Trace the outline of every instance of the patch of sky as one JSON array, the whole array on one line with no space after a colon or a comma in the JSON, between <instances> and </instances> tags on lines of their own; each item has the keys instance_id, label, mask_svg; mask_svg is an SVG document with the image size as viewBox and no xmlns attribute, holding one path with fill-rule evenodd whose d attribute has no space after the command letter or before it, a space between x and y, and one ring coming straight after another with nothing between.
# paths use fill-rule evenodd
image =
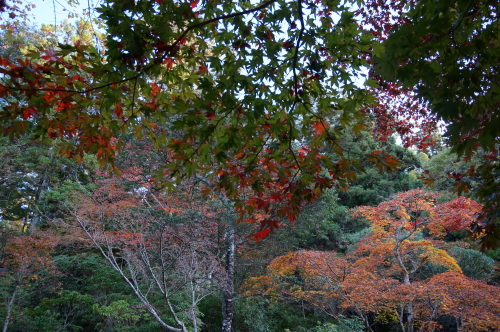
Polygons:
<instances>
[{"instance_id":1,"label":"patch of sky","mask_svg":"<svg viewBox=\"0 0 500 332\"><path fill-rule=\"evenodd\" d=\"M29 2L34 5L28 15L28 20L32 23L38 25L46 24L59 26L66 21L71 21L76 19L79 17L94 17L94 9L102 2L99 0L90 0L81 2L72 0L68 1L60 0L30 0Z\"/></svg>"}]
</instances>

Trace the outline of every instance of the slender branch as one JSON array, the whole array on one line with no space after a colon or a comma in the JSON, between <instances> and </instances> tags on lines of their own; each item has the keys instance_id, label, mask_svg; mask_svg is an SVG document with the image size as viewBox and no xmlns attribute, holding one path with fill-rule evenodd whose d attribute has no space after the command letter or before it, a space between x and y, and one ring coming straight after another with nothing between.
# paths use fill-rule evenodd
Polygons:
<instances>
[{"instance_id":1,"label":"slender branch","mask_svg":"<svg viewBox=\"0 0 500 332\"><path fill-rule=\"evenodd\" d=\"M77 214L78 213L74 212L72 214L82 230L86 233L87 237L92 241L96 248L100 251L102 255L119 274L122 278L130 287L139 299L145 306L147 310L151 313L158 323L159 323L169 331L178 332L185 332L185 327L181 324L182 328L177 328L170 325L164 322L154 307L150 303L142 293L139 287L133 283L125 274L122 269L118 264L111 250L110 249L108 254L97 240L96 237Z\"/></svg>"},{"instance_id":2,"label":"slender branch","mask_svg":"<svg viewBox=\"0 0 500 332\"><path fill-rule=\"evenodd\" d=\"M198 175L194 177L196 179L201 182L202 182L214 192L222 202L222 203L227 204L231 203L230 202L229 198L222 192L221 192L215 188L215 187L206 177L199 175Z\"/></svg>"},{"instance_id":3,"label":"slender branch","mask_svg":"<svg viewBox=\"0 0 500 332\"><path fill-rule=\"evenodd\" d=\"M299 18L301 25L300 32L299 30L299 35L295 49L295 53L293 59L293 66L294 86L295 101L294 105L300 99L298 95L298 79L296 71L297 64L301 42L305 28L305 24L302 11L302 0L298 0L297 5L298 3L298 10Z\"/></svg>"},{"instance_id":4,"label":"slender branch","mask_svg":"<svg viewBox=\"0 0 500 332\"><path fill-rule=\"evenodd\" d=\"M204 21L194 24L188 26L184 31L176 40L172 45L171 48L175 47L190 31L197 28L202 27L211 23L230 18L232 18L244 15L264 9L272 4L278 0L269 0L258 6L254 8L243 11L225 15L220 16Z\"/></svg>"}]
</instances>

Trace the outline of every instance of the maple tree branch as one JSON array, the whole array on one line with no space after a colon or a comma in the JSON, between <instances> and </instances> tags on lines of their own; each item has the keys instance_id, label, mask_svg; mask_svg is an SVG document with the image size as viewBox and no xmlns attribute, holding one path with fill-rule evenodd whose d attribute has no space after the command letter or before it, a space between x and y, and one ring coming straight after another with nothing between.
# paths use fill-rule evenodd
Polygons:
<instances>
[{"instance_id":1,"label":"maple tree branch","mask_svg":"<svg viewBox=\"0 0 500 332\"><path fill-rule=\"evenodd\" d=\"M219 126L220 123L225 119L236 109L241 106L246 99L246 96L245 98L238 103L238 104L231 108L227 110L226 110L225 114L217 120L217 121L203 139L200 140L200 142L196 148L188 159L192 158L199 150L204 143L208 143L208 140L215 131Z\"/></svg>"},{"instance_id":2,"label":"maple tree branch","mask_svg":"<svg viewBox=\"0 0 500 332\"><path fill-rule=\"evenodd\" d=\"M99 114L102 114L102 110L104 105L104 101L105 101L103 97L103 101L102 99L99 109ZM106 88L105 93L107 93L110 87L109 84Z\"/></svg>"},{"instance_id":3,"label":"maple tree branch","mask_svg":"<svg viewBox=\"0 0 500 332\"><path fill-rule=\"evenodd\" d=\"M223 15L197 23L188 26L179 37L176 38L174 42L165 53L161 56L160 63L171 51L174 47L178 45L187 34L191 31L217 21L240 16L255 12L263 9L278 1L276 0L270 0L254 8L230 14ZM81 94L84 94L110 86L114 84L118 84L138 79L141 75L158 63L158 61L154 61L146 66L135 75L131 77L117 81L111 82L98 86L84 90L55 89L28 89L9 87L5 86L5 88L16 91L43 91L66 92Z\"/></svg>"},{"instance_id":4,"label":"maple tree branch","mask_svg":"<svg viewBox=\"0 0 500 332\"><path fill-rule=\"evenodd\" d=\"M163 320L155 308L151 304L147 297L140 288L137 280L137 276L130 263L125 257L121 257L122 259L127 261L127 266L130 273L130 279L125 273L122 266L118 263L111 244L105 231L102 229L102 235L104 235L105 244L104 245L99 242L97 233L78 215L77 211L73 211L69 210L79 225L79 228L84 231L87 236L93 243L100 252L103 257L108 261L115 271L117 271L124 281L131 287L133 291L146 308L146 309L155 319L161 325L170 331L177 332L188 332L182 321L180 321L174 309L167 296L166 301L173 318L180 328L170 325ZM144 252L141 250L142 259L149 269L151 269L148 257L144 256ZM153 278L157 281L155 273L152 273ZM92 200L97 203L98 203L93 196ZM165 295L167 293L161 292ZM161 291L161 286L159 286Z\"/></svg>"},{"instance_id":5,"label":"maple tree branch","mask_svg":"<svg viewBox=\"0 0 500 332\"><path fill-rule=\"evenodd\" d=\"M133 115L134 117L134 112L135 100L137 89L137 82L139 77L137 77L134 82L134 86L133 95L131 103L131 117L130 115L129 120Z\"/></svg>"},{"instance_id":6,"label":"maple tree branch","mask_svg":"<svg viewBox=\"0 0 500 332\"><path fill-rule=\"evenodd\" d=\"M327 129L324 122L324 117L317 114L310 109L304 101L301 102L301 103L308 113L320 120L320 123L323 128L326 135L330 141L343 151L346 151L346 149L342 148L337 141L334 136L332 136L328 128ZM359 153L357 153L361 155L363 154ZM347 150L348 152L351 150Z\"/></svg>"},{"instance_id":7,"label":"maple tree branch","mask_svg":"<svg viewBox=\"0 0 500 332\"><path fill-rule=\"evenodd\" d=\"M294 87L295 101L293 107L292 105L292 109L300 98L298 95L298 79L296 71L297 64L299 51L302 38L304 30L305 30L305 24L302 11L302 0L298 0L297 4L298 6L299 19L301 24L301 26L295 49L295 53L293 57L293 69L294 83Z\"/></svg>"},{"instance_id":8,"label":"maple tree branch","mask_svg":"<svg viewBox=\"0 0 500 332\"><path fill-rule=\"evenodd\" d=\"M400 251L402 242L413 234L416 229L416 226L410 233L405 236L401 238L400 235L404 225L407 221L405 219L401 218L400 224L397 228L395 233L395 237L396 243L393 249L393 251L396 257L398 264L403 271L404 277L403 281L405 285L409 285L410 283L409 277L409 273L407 269L404 264Z\"/></svg>"},{"instance_id":9,"label":"maple tree branch","mask_svg":"<svg viewBox=\"0 0 500 332\"><path fill-rule=\"evenodd\" d=\"M223 20L229 18L233 18L239 16L245 15L250 13L258 11L267 7L273 3L277 1L278 0L270 0L266 2L265 2L259 6L258 6L254 8L243 11L230 14L228 14L220 16L188 26L188 28L182 33L180 37L178 37L179 40L186 36L187 33L191 30L196 28L201 27L216 21Z\"/></svg>"},{"instance_id":10,"label":"maple tree branch","mask_svg":"<svg viewBox=\"0 0 500 332\"><path fill-rule=\"evenodd\" d=\"M8 325L10 321L11 317L12 309L14 305L14 302L16 298L16 296L20 287L17 283L12 294L10 298L7 303L6 311L6 315L3 327L3 332L7 332Z\"/></svg>"},{"instance_id":11,"label":"maple tree branch","mask_svg":"<svg viewBox=\"0 0 500 332\"><path fill-rule=\"evenodd\" d=\"M259 151L258 150L256 154L255 152L253 159L245 166L245 168L244 172L247 173L249 169L255 162L257 158L267 144L268 141L271 136L271 134L268 134L263 144L261 144Z\"/></svg>"}]
</instances>

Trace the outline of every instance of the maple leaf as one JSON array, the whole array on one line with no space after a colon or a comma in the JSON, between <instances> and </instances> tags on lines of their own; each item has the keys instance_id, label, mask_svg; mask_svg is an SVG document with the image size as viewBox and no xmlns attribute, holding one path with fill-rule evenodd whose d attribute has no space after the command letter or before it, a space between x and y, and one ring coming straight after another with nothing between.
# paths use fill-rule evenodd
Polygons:
<instances>
[{"instance_id":1,"label":"maple leaf","mask_svg":"<svg viewBox=\"0 0 500 332\"><path fill-rule=\"evenodd\" d=\"M115 107L114 111L117 117L121 119L123 116L122 110L122 106L121 105L117 103L115 106Z\"/></svg>"},{"instance_id":2,"label":"maple leaf","mask_svg":"<svg viewBox=\"0 0 500 332\"><path fill-rule=\"evenodd\" d=\"M174 64L175 64L175 59L168 57L161 63L166 64L166 68L168 69L172 69Z\"/></svg>"},{"instance_id":3,"label":"maple leaf","mask_svg":"<svg viewBox=\"0 0 500 332\"><path fill-rule=\"evenodd\" d=\"M288 40L284 42L283 43L283 48L286 48L284 49L289 50L293 48L294 46L293 42L292 42Z\"/></svg>"},{"instance_id":4,"label":"maple leaf","mask_svg":"<svg viewBox=\"0 0 500 332\"><path fill-rule=\"evenodd\" d=\"M207 111L206 113L206 117L210 120L211 120L216 117L216 113L211 111Z\"/></svg>"},{"instance_id":5,"label":"maple leaf","mask_svg":"<svg viewBox=\"0 0 500 332\"><path fill-rule=\"evenodd\" d=\"M252 236L255 242L259 242L267 237L271 231L269 229L265 229L256 233Z\"/></svg>"},{"instance_id":6,"label":"maple leaf","mask_svg":"<svg viewBox=\"0 0 500 332\"><path fill-rule=\"evenodd\" d=\"M314 130L316 134L321 135L325 130L325 126L323 122L321 121L314 121L313 124L312 129Z\"/></svg>"},{"instance_id":7,"label":"maple leaf","mask_svg":"<svg viewBox=\"0 0 500 332\"><path fill-rule=\"evenodd\" d=\"M33 115L37 113L37 111L35 107L31 106L29 107L23 111L23 117L24 119L28 119L33 116Z\"/></svg>"},{"instance_id":8,"label":"maple leaf","mask_svg":"<svg viewBox=\"0 0 500 332\"><path fill-rule=\"evenodd\" d=\"M197 4L198 6L199 0L192 0L189 4L192 9L196 8Z\"/></svg>"},{"instance_id":9,"label":"maple leaf","mask_svg":"<svg viewBox=\"0 0 500 332\"><path fill-rule=\"evenodd\" d=\"M199 70L197 72L198 75L201 75L199 74L203 75L208 73L208 71L207 67L203 66L199 66Z\"/></svg>"},{"instance_id":10,"label":"maple leaf","mask_svg":"<svg viewBox=\"0 0 500 332\"><path fill-rule=\"evenodd\" d=\"M156 96L161 90L162 88L156 83L151 83L149 84L152 90L151 94L152 96Z\"/></svg>"},{"instance_id":11,"label":"maple leaf","mask_svg":"<svg viewBox=\"0 0 500 332\"><path fill-rule=\"evenodd\" d=\"M57 56L55 51L53 50L47 50L46 49L45 54L46 55L39 57L46 60L49 60L55 62L61 61L62 59L61 57Z\"/></svg>"}]
</instances>

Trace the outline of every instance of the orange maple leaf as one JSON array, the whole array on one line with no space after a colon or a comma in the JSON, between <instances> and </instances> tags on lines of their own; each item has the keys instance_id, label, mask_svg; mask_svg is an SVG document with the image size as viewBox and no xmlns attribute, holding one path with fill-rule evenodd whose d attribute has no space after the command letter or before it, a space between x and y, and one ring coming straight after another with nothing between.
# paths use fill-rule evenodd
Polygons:
<instances>
[{"instance_id":1,"label":"orange maple leaf","mask_svg":"<svg viewBox=\"0 0 500 332\"><path fill-rule=\"evenodd\" d=\"M325 126L323 122L319 121L314 121L312 128L318 135L321 135L325 130Z\"/></svg>"}]
</instances>

